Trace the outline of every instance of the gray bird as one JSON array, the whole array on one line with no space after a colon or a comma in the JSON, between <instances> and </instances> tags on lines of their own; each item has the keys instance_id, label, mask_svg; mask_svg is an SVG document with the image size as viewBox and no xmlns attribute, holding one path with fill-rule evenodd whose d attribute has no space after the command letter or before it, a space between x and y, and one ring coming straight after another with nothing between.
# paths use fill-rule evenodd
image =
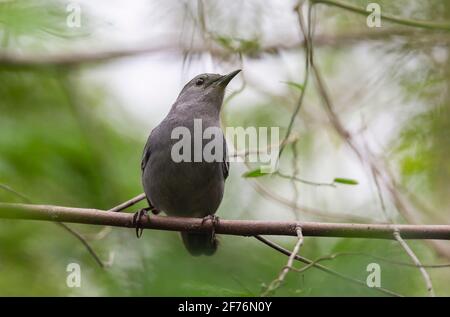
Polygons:
<instances>
[{"instance_id":1,"label":"gray bird","mask_svg":"<svg viewBox=\"0 0 450 317\"><path fill-rule=\"evenodd\" d=\"M149 205L143 212L150 210L155 214L162 211L171 216L185 217L210 218L216 220L214 215L222 201L225 181L228 176L229 166L225 139L220 128L220 112L227 84L241 71L237 70L227 75L211 74L202 74L195 77L185 85L167 116L151 133L145 146L141 165L143 186ZM181 232L181 236L185 246L192 255L211 255L217 250L217 241L213 231L209 233L197 233ZM178 162L173 159L172 147L180 140L172 137L172 131L179 126L190 132L192 137L189 143L191 147L190 160ZM194 144L194 120L201 119L202 134L209 127L216 128L220 133L219 137L201 140L201 149ZM213 145L222 150L223 155L220 160L206 160L202 157L195 162L195 157L207 144ZM142 214L137 214L135 218L138 237L142 232L139 227L139 220Z\"/></svg>"}]
</instances>

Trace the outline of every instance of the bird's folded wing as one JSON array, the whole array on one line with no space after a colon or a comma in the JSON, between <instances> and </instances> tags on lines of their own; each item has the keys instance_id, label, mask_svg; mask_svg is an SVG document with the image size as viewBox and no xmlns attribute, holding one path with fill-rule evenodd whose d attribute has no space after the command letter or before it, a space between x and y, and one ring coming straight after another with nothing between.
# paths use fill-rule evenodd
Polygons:
<instances>
[{"instance_id":1,"label":"bird's folded wing","mask_svg":"<svg viewBox=\"0 0 450 317\"><path fill-rule=\"evenodd\" d=\"M142 154L141 168L142 172L143 172L150 157L150 135L149 137L144 148L143 155Z\"/></svg>"},{"instance_id":2,"label":"bird's folded wing","mask_svg":"<svg viewBox=\"0 0 450 317\"><path fill-rule=\"evenodd\" d=\"M227 179L229 172L230 165L229 164L226 142L225 138L224 137L224 153L222 165L222 170L224 178L225 179ZM143 172L145 168L150 157L150 135L145 145L142 157L141 165L141 169Z\"/></svg>"},{"instance_id":3,"label":"bird's folded wing","mask_svg":"<svg viewBox=\"0 0 450 317\"><path fill-rule=\"evenodd\" d=\"M225 136L223 142L224 146L224 155L222 165L222 167L224 179L228 179L227 178L229 174L229 168L230 168L228 156L227 149L226 141Z\"/></svg>"}]
</instances>

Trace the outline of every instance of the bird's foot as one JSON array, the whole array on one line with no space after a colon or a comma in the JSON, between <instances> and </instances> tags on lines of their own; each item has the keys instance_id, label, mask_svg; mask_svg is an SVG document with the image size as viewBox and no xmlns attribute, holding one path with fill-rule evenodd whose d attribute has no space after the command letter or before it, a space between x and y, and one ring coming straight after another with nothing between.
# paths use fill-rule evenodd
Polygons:
<instances>
[{"instance_id":1,"label":"bird's foot","mask_svg":"<svg viewBox=\"0 0 450 317\"><path fill-rule=\"evenodd\" d=\"M136 237L139 238L142 236L143 230L142 224L141 221L141 217L144 216L148 217L148 211L151 210L152 210L153 213L152 207L146 207L148 208L143 208L135 213L134 212L132 224L133 226L136 230Z\"/></svg>"},{"instance_id":2,"label":"bird's foot","mask_svg":"<svg viewBox=\"0 0 450 317\"><path fill-rule=\"evenodd\" d=\"M152 213L152 214L157 215L161 212L161 211L152 206L150 206L149 209Z\"/></svg>"},{"instance_id":3,"label":"bird's foot","mask_svg":"<svg viewBox=\"0 0 450 317\"><path fill-rule=\"evenodd\" d=\"M211 241L213 242L215 239L215 235L216 227L219 223L220 222L220 218L217 216L213 214L214 215L209 215L204 217L202 220L201 225L203 225L206 221L210 220L212 224L212 228Z\"/></svg>"}]
</instances>

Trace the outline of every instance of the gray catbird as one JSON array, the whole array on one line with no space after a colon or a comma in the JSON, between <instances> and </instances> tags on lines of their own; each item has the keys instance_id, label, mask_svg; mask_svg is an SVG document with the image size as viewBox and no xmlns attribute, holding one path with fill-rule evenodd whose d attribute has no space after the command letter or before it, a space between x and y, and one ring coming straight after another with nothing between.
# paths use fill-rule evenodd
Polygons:
<instances>
[{"instance_id":1,"label":"gray catbird","mask_svg":"<svg viewBox=\"0 0 450 317\"><path fill-rule=\"evenodd\" d=\"M195 77L185 85L167 116L151 133L145 146L141 165L143 186L150 207L136 214L135 221L136 231L141 233L139 226L139 220L143 212L150 210L154 213L164 211L168 216L208 218L216 220L214 215L220 204L223 196L225 180L228 176L229 166L226 149L226 143L220 125L220 112L227 84L241 71L237 70L227 75L211 74L202 74ZM209 233L196 233L182 232L181 236L185 246L192 255L211 255L217 250L217 241L213 231ZM179 128L190 133L191 137L187 142L191 149L184 149L180 152L187 160L174 159L173 147L180 140L173 137L173 130ZM201 134L208 128L215 128L220 134L208 139L202 138L196 146L196 129L195 125L199 123L201 118ZM201 154L207 143L211 146L216 146L215 151L220 150L221 156L219 160L206 160Z\"/></svg>"}]
</instances>

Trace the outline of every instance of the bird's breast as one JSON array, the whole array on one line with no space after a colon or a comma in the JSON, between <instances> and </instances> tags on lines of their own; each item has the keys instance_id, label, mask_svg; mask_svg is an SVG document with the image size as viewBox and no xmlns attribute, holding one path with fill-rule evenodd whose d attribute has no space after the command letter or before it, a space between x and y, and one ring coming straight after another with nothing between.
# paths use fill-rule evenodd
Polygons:
<instances>
[{"instance_id":1,"label":"bird's breast","mask_svg":"<svg viewBox=\"0 0 450 317\"><path fill-rule=\"evenodd\" d=\"M181 138L173 138L172 134L166 133L173 129L163 128L150 137L149 159L143 172L143 184L145 192L149 200L155 208L162 211L171 216L194 217L203 217L215 213L219 206L223 196L224 188L223 161L227 157L225 152L223 159L214 161L207 160L202 156L199 161L194 152L199 150L203 151L206 146L220 148L223 144L224 137L220 134L220 139L200 140L200 148L193 138L194 127L191 123L184 125L174 125L184 127L191 132L191 139L185 144L191 147L190 159L179 161L180 157L174 158L174 146L179 145ZM205 125L201 131L205 131Z\"/></svg>"}]
</instances>

